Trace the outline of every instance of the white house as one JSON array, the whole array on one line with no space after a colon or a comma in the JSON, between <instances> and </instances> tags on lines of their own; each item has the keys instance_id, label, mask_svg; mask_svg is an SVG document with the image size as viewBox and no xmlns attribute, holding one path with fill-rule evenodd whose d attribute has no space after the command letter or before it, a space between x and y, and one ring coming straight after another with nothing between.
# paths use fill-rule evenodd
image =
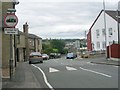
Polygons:
<instances>
[{"instance_id":1,"label":"white house","mask_svg":"<svg viewBox=\"0 0 120 90\"><path fill-rule=\"evenodd\" d=\"M118 20L117 15L118 17L118 11L106 10L104 15L104 11L102 10L97 17L92 25L89 30L89 35L87 36L91 38L86 38L88 39L88 43L87 43L89 47L88 46L88 50L90 46L91 48L92 46L92 50L98 51L102 50L106 50L106 46L108 46L114 43L118 43ZM105 28L105 22L106 24L106 31ZM105 19L104 17L105 15ZM120 23L120 20L119 21Z\"/></svg>"}]
</instances>

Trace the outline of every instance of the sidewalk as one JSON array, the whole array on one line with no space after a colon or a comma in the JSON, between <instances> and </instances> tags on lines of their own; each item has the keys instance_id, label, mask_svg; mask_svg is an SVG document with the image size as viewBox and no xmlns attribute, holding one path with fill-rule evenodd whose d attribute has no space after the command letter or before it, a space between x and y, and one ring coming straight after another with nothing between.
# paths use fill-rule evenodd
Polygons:
<instances>
[{"instance_id":1,"label":"sidewalk","mask_svg":"<svg viewBox=\"0 0 120 90\"><path fill-rule=\"evenodd\" d=\"M15 74L13 76L11 80L6 80L8 81L4 80L3 81L3 86L2 84L3 88L41 88L41 85L40 87L39 83L31 70L31 69L30 65L26 62L19 62L16 69Z\"/></svg>"},{"instance_id":2,"label":"sidewalk","mask_svg":"<svg viewBox=\"0 0 120 90\"><path fill-rule=\"evenodd\" d=\"M99 60L90 61L92 62L90 63L101 64L112 65L116 66L120 66L120 61L116 61L105 59L107 58L103 58L101 59L97 58L95 58Z\"/></svg>"},{"instance_id":3,"label":"sidewalk","mask_svg":"<svg viewBox=\"0 0 120 90\"><path fill-rule=\"evenodd\" d=\"M116 66L120 66L120 61L117 61L106 59L106 57L103 53L103 55L94 56L91 58L89 58L91 63L100 64L112 65Z\"/></svg>"}]
</instances>

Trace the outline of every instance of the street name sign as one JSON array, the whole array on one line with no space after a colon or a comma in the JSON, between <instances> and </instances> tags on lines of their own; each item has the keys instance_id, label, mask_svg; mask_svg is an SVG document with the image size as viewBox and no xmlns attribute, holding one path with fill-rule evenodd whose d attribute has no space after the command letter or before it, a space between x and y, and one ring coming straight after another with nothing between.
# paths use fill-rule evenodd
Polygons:
<instances>
[{"instance_id":1,"label":"street name sign","mask_svg":"<svg viewBox=\"0 0 120 90\"><path fill-rule=\"evenodd\" d=\"M5 35L6 34L18 34L18 28L4 28Z\"/></svg>"},{"instance_id":2,"label":"street name sign","mask_svg":"<svg viewBox=\"0 0 120 90\"><path fill-rule=\"evenodd\" d=\"M17 25L18 21L18 19L16 15L14 14L7 14L4 19L4 25L5 23L6 27L13 28Z\"/></svg>"}]
</instances>

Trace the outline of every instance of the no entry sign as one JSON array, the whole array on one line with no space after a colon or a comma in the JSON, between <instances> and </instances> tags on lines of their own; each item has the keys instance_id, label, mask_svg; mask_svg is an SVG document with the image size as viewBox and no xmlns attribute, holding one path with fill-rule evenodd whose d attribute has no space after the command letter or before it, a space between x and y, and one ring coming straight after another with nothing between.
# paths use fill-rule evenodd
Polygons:
<instances>
[{"instance_id":1,"label":"no entry sign","mask_svg":"<svg viewBox=\"0 0 120 90\"><path fill-rule=\"evenodd\" d=\"M4 19L4 23L7 27L12 28L16 26L18 22L18 19L16 15L14 14L9 14L7 15L6 15Z\"/></svg>"}]
</instances>

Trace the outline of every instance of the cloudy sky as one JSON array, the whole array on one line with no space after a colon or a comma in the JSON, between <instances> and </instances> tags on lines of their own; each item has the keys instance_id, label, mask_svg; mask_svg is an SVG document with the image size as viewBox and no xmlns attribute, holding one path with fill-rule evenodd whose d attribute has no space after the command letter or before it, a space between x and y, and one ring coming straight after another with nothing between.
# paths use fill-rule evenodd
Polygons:
<instances>
[{"instance_id":1,"label":"cloudy sky","mask_svg":"<svg viewBox=\"0 0 120 90\"><path fill-rule=\"evenodd\" d=\"M103 0L19 0L20 2L20 4L16 6L17 13L16 11L16 13L19 19L19 22L17 26L22 32L22 25L26 22L28 22L29 26L29 33L32 33L37 35L44 39L47 38L56 38L61 39L72 38L70 39L77 38L77 39L84 38L85 36L85 31L88 31L93 22L99 13L103 8L103 4L101 1ZM105 0L106 8L107 9L117 10L117 4L119 0Z\"/></svg>"}]
</instances>

